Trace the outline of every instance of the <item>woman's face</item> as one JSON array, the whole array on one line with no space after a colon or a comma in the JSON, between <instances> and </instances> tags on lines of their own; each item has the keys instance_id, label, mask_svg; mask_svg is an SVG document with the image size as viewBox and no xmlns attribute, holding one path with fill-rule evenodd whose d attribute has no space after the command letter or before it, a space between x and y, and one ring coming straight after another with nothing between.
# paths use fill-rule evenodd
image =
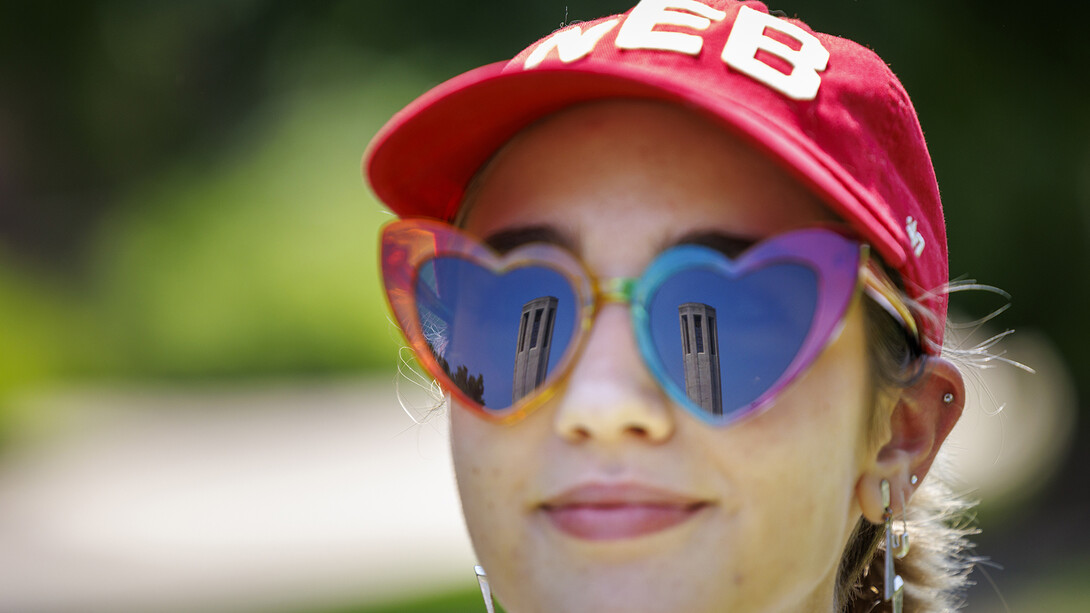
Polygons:
<instances>
[{"instance_id":1,"label":"woman's face","mask_svg":"<svg viewBox=\"0 0 1090 613\"><path fill-rule=\"evenodd\" d=\"M829 610L840 556L860 512L853 495L868 447L865 434L873 396L868 374L861 309L853 306L838 337L767 411L725 428L711 428L671 402L641 361L627 307L611 303L600 309L584 349L565 384L549 402L514 426L494 425L455 404L451 412L453 456L466 520L478 555L501 602L512 612L545 611L776 611ZM832 217L800 184L721 129L688 111L651 102L615 101L578 107L539 123L512 141L486 169L474 191L465 228L481 238L532 227L524 236L564 243L599 277L636 277L664 249L696 233L722 235L726 245L758 240Z\"/></svg>"}]
</instances>

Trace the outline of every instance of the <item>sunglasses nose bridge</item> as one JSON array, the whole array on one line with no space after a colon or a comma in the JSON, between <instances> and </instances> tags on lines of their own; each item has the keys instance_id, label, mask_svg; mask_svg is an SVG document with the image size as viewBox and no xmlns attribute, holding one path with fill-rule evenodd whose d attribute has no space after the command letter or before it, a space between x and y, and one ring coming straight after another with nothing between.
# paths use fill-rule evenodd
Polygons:
<instances>
[{"instance_id":1,"label":"sunglasses nose bridge","mask_svg":"<svg viewBox=\"0 0 1090 613\"><path fill-rule=\"evenodd\" d=\"M628 277L617 277L603 280L600 282L597 293L599 304L619 303L630 304L632 301L636 284L636 279Z\"/></svg>"}]
</instances>

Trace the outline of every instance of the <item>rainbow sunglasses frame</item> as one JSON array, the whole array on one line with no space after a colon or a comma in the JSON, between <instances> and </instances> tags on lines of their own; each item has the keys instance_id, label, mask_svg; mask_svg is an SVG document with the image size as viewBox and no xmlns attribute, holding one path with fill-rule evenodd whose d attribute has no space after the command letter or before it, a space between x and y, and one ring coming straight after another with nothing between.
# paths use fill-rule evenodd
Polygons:
<instances>
[{"instance_id":1,"label":"rainbow sunglasses frame","mask_svg":"<svg viewBox=\"0 0 1090 613\"><path fill-rule=\"evenodd\" d=\"M673 401L711 426L724 426L766 410L783 390L799 376L838 335L851 304L864 292L901 325L912 343L920 344L920 332L911 310L877 261L869 257L869 247L846 236L841 227L817 227L791 231L763 240L733 259L707 247L680 244L661 253L638 278L596 279L575 256L554 244L530 243L503 255L449 224L429 219L400 219L386 225L381 229L380 252L381 270L389 307L422 367L458 401L489 421L506 425L517 422L549 400L564 385L576 357L580 355L598 310L609 303L627 303L631 309L635 336L645 365ZM713 415L695 406L657 357L646 305L656 290L675 273L693 268L709 268L736 279L766 263L801 262L818 273L820 286L814 319L799 350L773 384L752 401L721 415ZM571 340L543 385L508 407L498 410L481 407L450 379L430 349L420 321L415 291L421 266L444 255L465 259L497 275L528 266L543 266L564 277L573 291L579 308ZM832 279L830 271L844 273ZM853 269L849 274L845 262Z\"/></svg>"}]
</instances>

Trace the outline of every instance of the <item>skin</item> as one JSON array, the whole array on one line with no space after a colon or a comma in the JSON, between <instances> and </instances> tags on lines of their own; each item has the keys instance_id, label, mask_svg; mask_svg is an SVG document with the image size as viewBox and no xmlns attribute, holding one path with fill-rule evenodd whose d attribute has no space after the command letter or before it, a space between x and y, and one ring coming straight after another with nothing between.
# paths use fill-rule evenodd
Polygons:
<instances>
[{"instance_id":1,"label":"skin","mask_svg":"<svg viewBox=\"0 0 1090 613\"><path fill-rule=\"evenodd\" d=\"M862 312L857 302L849 311L841 331L808 370L785 390L769 410L726 428L711 428L671 403L638 356L627 307L610 303L599 312L586 344L563 388L538 410L512 426L493 425L456 403L451 412L453 458L466 521L477 553L500 602L512 613L540 611L830 611L840 555L859 516L881 520L871 489L884 477L906 489L910 472L923 475L945 433L929 425L930 404L873 392L868 371ZM481 238L534 225L549 228L599 277L638 276L659 252L691 233L711 230L752 241L834 218L802 185L724 130L687 110L650 102L610 101L568 109L524 131L497 155L476 184L465 228ZM551 522L541 506L572 488L587 484L655 487L702 503L698 511L678 526L631 538L589 540L570 536ZM872 411L895 416L880 442L867 439Z\"/></svg>"}]
</instances>

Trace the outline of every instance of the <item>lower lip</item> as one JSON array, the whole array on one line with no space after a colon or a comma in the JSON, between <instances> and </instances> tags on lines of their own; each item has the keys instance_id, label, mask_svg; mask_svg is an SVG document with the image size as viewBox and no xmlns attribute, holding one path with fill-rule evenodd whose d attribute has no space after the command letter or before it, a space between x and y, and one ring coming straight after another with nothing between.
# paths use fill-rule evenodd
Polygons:
<instances>
[{"instance_id":1,"label":"lower lip","mask_svg":"<svg viewBox=\"0 0 1090 613\"><path fill-rule=\"evenodd\" d=\"M706 504L682 505L620 504L615 505L571 505L543 509L552 524L565 533L579 539L597 541L628 539L657 533L681 524L693 518Z\"/></svg>"}]
</instances>

